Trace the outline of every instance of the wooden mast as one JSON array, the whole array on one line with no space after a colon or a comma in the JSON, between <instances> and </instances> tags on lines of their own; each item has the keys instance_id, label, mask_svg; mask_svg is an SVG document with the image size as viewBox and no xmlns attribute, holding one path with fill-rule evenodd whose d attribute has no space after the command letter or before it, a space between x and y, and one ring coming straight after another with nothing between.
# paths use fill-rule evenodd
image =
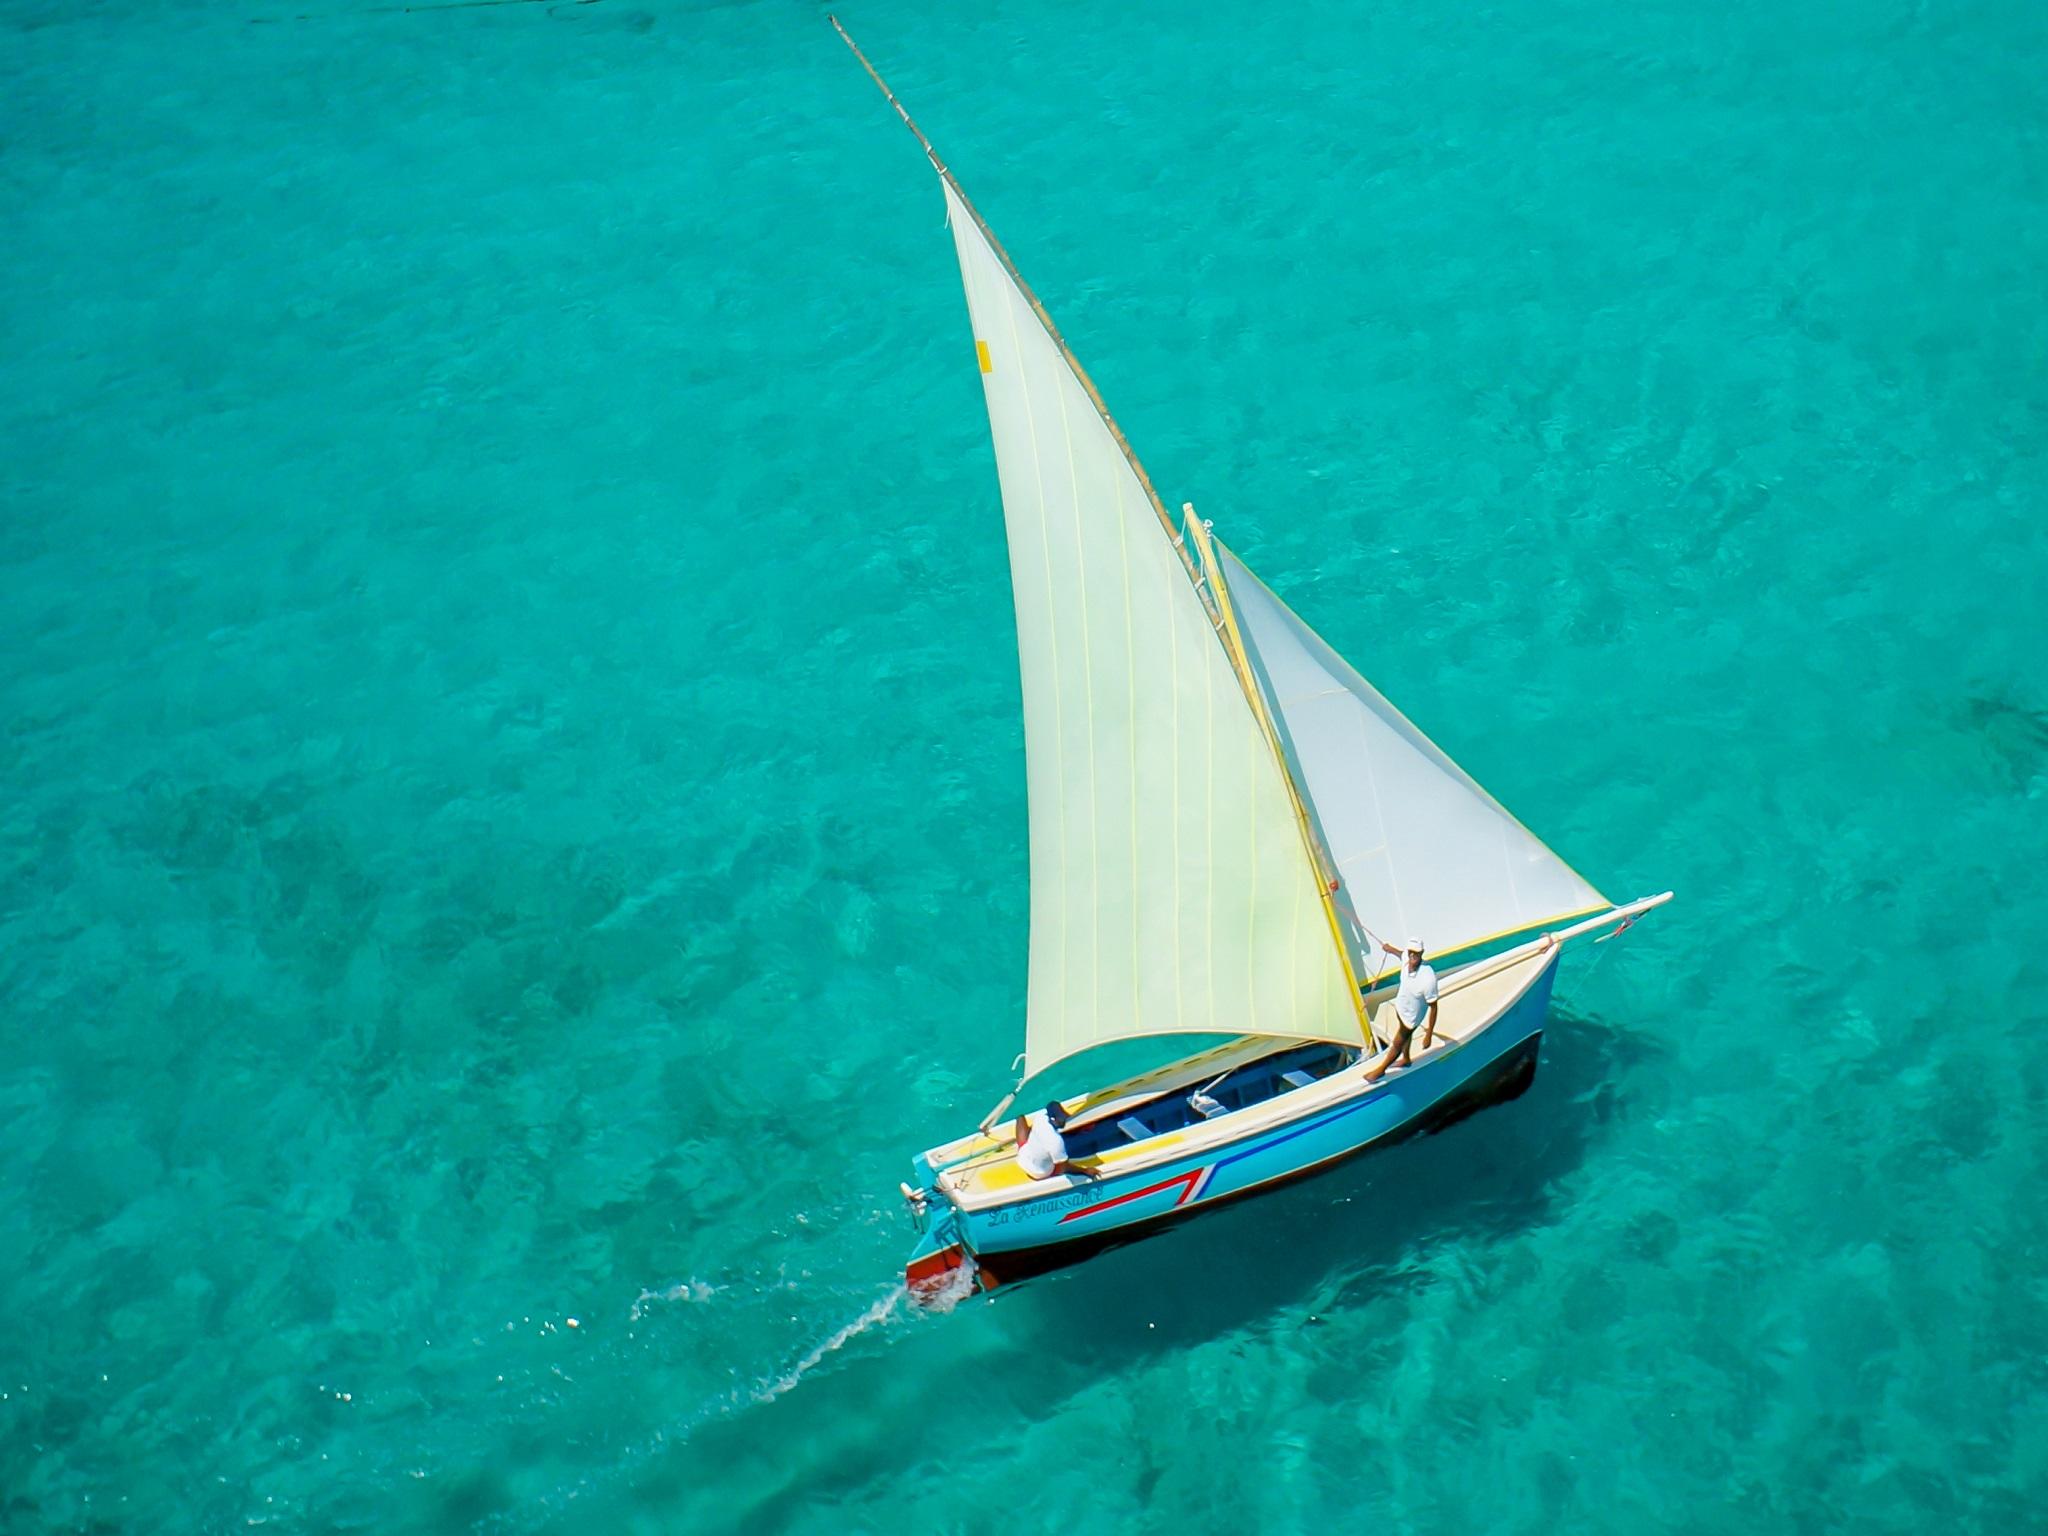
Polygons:
<instances>
[{"instance_id":1,"label":"wooden mast","mask_svg":"<svg viewBox=\"0 0 2048 1536\"><path fill-rule=\"evenodd\" d=\"M1280 737L1254 673L1207 524L1198 517L1192 504L1184 504L1189 539L1194 542L1214 603L1217 632L1283 780L1303 844L1317 878L1318 893L1346 980L1349 998L1366 1045L1376 1044L1365 1009L1363 993L1334 900L1340 882L1332 861L1326 857L1308 810L1308 796L1290 769Z\"/></svg>"}]
</instances>

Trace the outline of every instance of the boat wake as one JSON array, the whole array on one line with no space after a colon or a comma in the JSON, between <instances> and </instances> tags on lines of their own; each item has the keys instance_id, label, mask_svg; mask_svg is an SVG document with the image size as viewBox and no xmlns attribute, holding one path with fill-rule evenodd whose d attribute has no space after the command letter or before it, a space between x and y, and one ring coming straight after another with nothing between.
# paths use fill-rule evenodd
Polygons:
<instances>
[{"instance_id":1,"label":"boat wake","mask_svg":"<svg viewBox=\"0 0 2048 1536\"><path fill-rule=\"evenodd\" d=\"M917 1299L920 1310L937 1315L945 1315L978 1292L980 1272L976 1264L970 1262L946 1271L939 1281L921 1288Z\"/></svg>"},{"instance_id":2,"label":"boat wake","mask_svg":"<svg viewBox=\"0 0 2048 1536\"><path fill-rule=\"evenodd\" d=\"M721 1288L703 1281L692 1279L674 1284L662 1290L643 1289L633 1303L629 1315L629 1321L640 1322L655 1303L685 1303L706 1301Z\"/></svg>"},{"instance_id":3,"label":"boat wake","mask_svg":"<svg viewBox=\"0 0 2048 1536\"><path fill-rule=\"evenodd\" d=\"M810 1350L788 1372L758 1388L753 1399L758 1404L769 1403L789 1392L830 1356L859 1336L888 1322L900 1309L908 1294L904 1288L898 1287L877 1300L857 1317L840 1328Z\"/></svg>"}]
</instances>

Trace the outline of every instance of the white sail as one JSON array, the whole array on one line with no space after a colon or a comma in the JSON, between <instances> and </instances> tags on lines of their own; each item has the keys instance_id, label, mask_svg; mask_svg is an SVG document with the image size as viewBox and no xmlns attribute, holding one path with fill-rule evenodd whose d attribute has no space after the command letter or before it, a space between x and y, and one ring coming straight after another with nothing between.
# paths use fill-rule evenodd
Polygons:
<instances>
[{"instance_id":1,"label":"white sail","mask_svg":"<svg viewBox=\"0 0 2048 1536\"><path fill-rule=\"evenodd\" d=\"M944 184L985 389L1007 528L1022 678L1030 832L1031 919L1026 1054L1029 1074L1090 1046L1117 1039L1198 1031L1358 1040L1358 1019L1283 775L1152 498L1075 368L949 181Z\"/></svg>"},{"instance_id":2,"label":"white sail","mask_svg":"<svg viewBox=\"0 0 2048 1536\"><path fill-rule=\"evenodd\" d=\"M1609 905L1603 896L1533 835L1407 719L1228 551L1223 552L1226 579L1240 629L1280 721L1290 763L1309 800L1353 912L1378 936L1400 944L1413 934L1439 955ZM1373 975L1388 962L1374 955L1360 974Z\"/></svg>"}]
</instances>

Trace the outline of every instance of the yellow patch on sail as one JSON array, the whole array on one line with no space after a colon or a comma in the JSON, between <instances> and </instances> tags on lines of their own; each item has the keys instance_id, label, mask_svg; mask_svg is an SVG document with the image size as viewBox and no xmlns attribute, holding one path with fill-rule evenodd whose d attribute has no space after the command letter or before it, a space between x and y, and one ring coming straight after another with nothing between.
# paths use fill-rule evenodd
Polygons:
<instances>
[{"instance_id":1,"label":"yellow patch on sail","mask_svg":"<svg viewBox=\"0 0 2048 1536\"><path fill-rule=\"evenodd\" d=\"M975 345L980 371L984 374L992 374L992 362L987 343L977 338Z\"/></svg>"}]
</instances>

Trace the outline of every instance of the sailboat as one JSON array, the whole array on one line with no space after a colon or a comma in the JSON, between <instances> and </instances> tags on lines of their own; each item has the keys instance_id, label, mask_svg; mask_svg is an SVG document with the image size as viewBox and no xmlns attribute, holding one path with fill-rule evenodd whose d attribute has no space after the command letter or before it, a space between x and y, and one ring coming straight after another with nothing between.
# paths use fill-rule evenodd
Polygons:
<instances>
[{"instance_id":1,"label":"sailboat","mask_svg":"<svg viewBox=\"0 0 2048 1536\"><path fill-rule=\"evenodd\" d=\"M918 1236L905 1273L912 1296L933 1301L1038 1273L1453 1119L1528 1085L1563 948L1604 928L1618 933L1672 893L1616 906L1536 838L1262 583L1187 504L1177 522L1038 298L903 105L835 19L832 24L922 146L939 179L963 281L994 445L1009 551L1022 681L1029 825L1030 929L1022 1078L971 1132L918 1154L902 1191ZM1113 1042L1198 1036L1199 1050L1064 1100L1064 1171L1033 1178L1020 1162L1020 1126L1005 1117L1024 1087L1053 1068ZM1427 935L1440 989L1435 1029L1395 1062L1397 968L1382 934Z\"/></svg>"}]
</instances>

